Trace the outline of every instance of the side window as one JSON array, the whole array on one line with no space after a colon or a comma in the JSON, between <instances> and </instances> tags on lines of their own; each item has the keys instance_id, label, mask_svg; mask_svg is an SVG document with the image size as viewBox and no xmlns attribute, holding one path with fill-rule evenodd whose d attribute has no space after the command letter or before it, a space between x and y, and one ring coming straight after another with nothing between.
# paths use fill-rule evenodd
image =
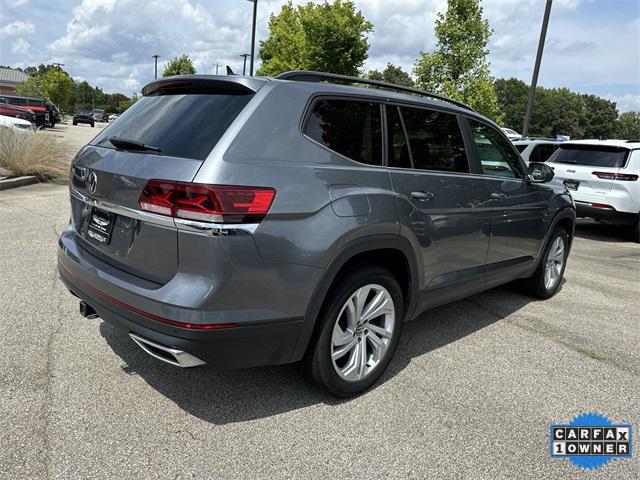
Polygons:
<instances>
[{"instance_id":1,"label":"side window","mask_svg":"<svg viewBox=\"0 0 640 480\"><path fill-rule=\"evenodd\" d=\"M469 168L463 139L456 116L441 112L423 109L401 107L400 109L407 131L414 167L418 169L469 173Z\"/></svg>"},{"instance_id":2,"label":"side window","mask_svg":"<svg viewBox=\"0 0 640 480\"><path fill-rule=\"evenodd\" d=\"M529 162L541 162L540 157L541 149L541 145L535 145L530 153L529 158Z\"/></svg>"},{"instance_id":3,"label":"side window","mask_svg":"<svg viewBox=\"0 0 640 480\"><path fill-rule=\"evenodd\" d=\"M488 175L498 176L512 178L524 178L518 156L511 145L493 128L468 118L469 125L471 129L480 159L484 173Z\"/></svg>"},{"instance_id":4,"label":"side window","mask_svg":"<svg viewBox=\"0 0 640 480\"><path fill-rule=\"evenodd\" d=\"M400 108L392 105L388 105L386 110L387 114L388 136L388 166L402 168L412 168L409 150L398 108Z\"/></svg>"},{"instance_id":5,"label":"side window","mask_svg":"<svg viewBox=\"0 0 640 480\"><path fill-rule=\"evenodd\" d=\"M554 152L556 148L555 145L549 144L542 144L538 146L539 150L538 155L538 161L541 162L546 162L548 159Z\"/></svg>"},{"instance_id":6,"label":"side window","mask_svg":"<svg viewBox=\"0 0 640 480\"><path fill-rule=\"evenodd\" d=\"M378 103L336 99L317 101L304 127L304 133L311 138L338 153L358 162L371 165L382 165L382 134L381 107Z\"/></svg>"}]
</instances>

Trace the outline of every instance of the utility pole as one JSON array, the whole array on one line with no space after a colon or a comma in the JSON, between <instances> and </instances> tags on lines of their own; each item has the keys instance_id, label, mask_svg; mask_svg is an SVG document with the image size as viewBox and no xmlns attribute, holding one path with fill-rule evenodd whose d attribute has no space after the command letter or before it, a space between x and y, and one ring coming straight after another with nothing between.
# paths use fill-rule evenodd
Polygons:
<instances>
[{"instance_id":1,"label":"utility pole","mask_svg":"<svg viewBox=\"0 0 640 480\"><path fill-rule=\"evenodd\" d=\"M58 84L58 88L60 88L60 84L61 76L60 78L61 72L61 66L65 66L65 64L61 63L53 63L52 65L56 66L57 68L57 72Z\"/></svg>"},{"instance_id":2,"label":"utility pole","mask_svg":"<svg viewBox=\"0 0 640 480\"><path fill-rule=\"evenodd\" d=\"M246 54L242 54L239 56L243 57L243 76L246 75L246 67L247 57L251 56L250 55L245 53Z\"/></svg>"},{"instance_id":3,"label":"utility pole","mask_svg":"<svg viewBox=\"0 0 640 480\"><path fill-rule=\"evenodd\" d=\"M529 93L525 117L523 126L522 137L527 137L532 109L533 107L535 92L537 85L538 77L546 36L549 18L552 5L552 0L547 0L546 3L542 26L539 41L532 79Z\"/></svg>"},{"instance_id":4,"label":"utility pole","mask_svg":"<svg viewBox=\"0 0 640 480\"><path fill-rule=\"evenodd\" d=\"M155 62L154 73L154 79L157 79L157 67L158 59L160 56L156 54L151 57L154 58Z\"/></svg>"},{"instance_id":5,"label":"utility pole","mask_svg":"<svg viewBox=\"0 0 640 480\"><path fill-rule=\"evenodd\" d=\"M257 10L257 4L258 0L247 0L253 2L253 11L252 26L251 49L250 72L250 76L253 76L254 72L255 45L256 22Z\"/></svg>"},{"instance_id":6,"label":"utility pole","mask_svg":"<svg viewBox=\"0 0 640 480\"><path fill-rule=\"evenodd\" d=\"M218 75L219 69L220 65L221 66L223 65L221 64L216 63L215 66L215 74Z\"/></svg>"}]
</instances>

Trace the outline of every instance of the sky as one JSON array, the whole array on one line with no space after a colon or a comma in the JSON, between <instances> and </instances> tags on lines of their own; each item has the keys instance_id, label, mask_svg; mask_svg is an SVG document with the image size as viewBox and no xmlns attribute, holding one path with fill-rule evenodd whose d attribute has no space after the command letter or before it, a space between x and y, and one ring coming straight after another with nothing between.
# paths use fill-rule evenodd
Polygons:
<instances>
[{"instance_id":1,"label":"sky","mask_svg":"<svg viewBox=\"0 0 640 480\"><path fill-rule=\"evenodd\" d=\"M159 73L168 59L186 53L193 59L198 73L215 73L215 64L229 66L237 73L243 71L241 54L250 52L250 38L252 3L246 0L0 0L0 64L21 67L59 61L74 79L87 81L107 92L122 92L129 96L154 78L152 54L159 54ZM640 0L554 0L538 84L547 87L567 87L578 92L595 94L617 102L620 111L640 110ZM364 69L382 69L389 61L410 71L420 51L433 52L436 42L433 30L436 13L446 8L446 0L355 0L356 7L374 24L374 31L369 35L370 51ZM483 0L484 14L494 31L489 44L491 69L494 77L514 77L530 82L544 8L545 0ZM266 38L269 15L279 11L285 0L258 0L257 41Z\"/></svg>"}]
</instances>

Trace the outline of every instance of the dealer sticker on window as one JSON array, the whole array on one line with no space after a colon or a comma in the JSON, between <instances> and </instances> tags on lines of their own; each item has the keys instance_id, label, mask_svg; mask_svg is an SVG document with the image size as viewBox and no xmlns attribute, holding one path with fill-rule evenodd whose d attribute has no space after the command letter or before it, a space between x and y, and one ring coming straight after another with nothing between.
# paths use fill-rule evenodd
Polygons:
<instances>
[{"instance_id":1,"label":"dealer sticker on window","mask_svg":"<svg viewBox=\"0 0 640 480\"><path fill-rule=\"evenodd\" d=\"M601 468L614 458L625 458L630 459L632 455L632 428L630 424L613 424L606 416L596 413L585 413L576 417L568 424L550 425L550 443L551 457L568 459L578 466L584 469L592 469Z\"/></svg>"}]
</instances>

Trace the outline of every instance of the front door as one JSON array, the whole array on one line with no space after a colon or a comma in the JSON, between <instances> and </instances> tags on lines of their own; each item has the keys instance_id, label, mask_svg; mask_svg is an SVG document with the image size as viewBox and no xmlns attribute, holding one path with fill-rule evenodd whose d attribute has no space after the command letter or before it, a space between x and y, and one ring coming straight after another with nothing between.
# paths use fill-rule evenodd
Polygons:
<instances>
[{"instance_id":1,"label":"front door","mask_svg":"<svg viewBox=\"0 0 640 480\"><path fill-rule=\"evenodd\" d=\"M494 273L515 273L519 270L525 270L533 264L538 255L546 230L545 213L549 211L549 207L553 192L546 186L529 182L524 164L513 146L498 130L491 126L472 119L467 119L474 142L477 156L481 164L492 207L491 236L489 251L486 263L488 276Z\"/></svg>"}]
</instances>

